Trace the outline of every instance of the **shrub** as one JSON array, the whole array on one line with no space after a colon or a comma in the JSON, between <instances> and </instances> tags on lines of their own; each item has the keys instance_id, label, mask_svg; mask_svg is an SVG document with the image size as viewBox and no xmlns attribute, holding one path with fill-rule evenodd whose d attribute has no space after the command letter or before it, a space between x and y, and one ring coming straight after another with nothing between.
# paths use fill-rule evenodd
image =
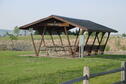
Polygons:
<instances>
[{"instance_id":1,"label":"shrub","mask_svg":"<svg viewBox=\"0 0 126 84\"><path fill-rule=\"evenodd\" d=\"M126 37L126 34L124 33L123 32L122 37Z\"/></svg>"}]
</instances>

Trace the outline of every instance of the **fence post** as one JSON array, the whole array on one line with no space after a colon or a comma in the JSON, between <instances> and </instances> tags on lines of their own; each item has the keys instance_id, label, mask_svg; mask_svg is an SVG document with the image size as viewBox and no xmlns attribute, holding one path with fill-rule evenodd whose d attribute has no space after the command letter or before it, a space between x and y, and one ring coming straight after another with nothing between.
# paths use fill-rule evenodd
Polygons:
<instances>
[{"instance_id":1,"label":"fence post","mask_svg":"<svg viewBox=\"0 0 126 84\"><path fill-rule=\"evenodd\" d=\"M122 62L121 67L125 68L123 69L125 70L121 71L121 81L122 81L126 82L126 62Z\"/></svg>"},{"instance_id":2,"label":"fence post","mask_svg":"<svg viewBox=\"0 0 126 84\"><path fill-rule=\"evenodd\" d=\"M90 74L89 67L85 66L83 70L83 76L87 76L87 79L83 80L83 84L89 84L89 78Z\"/></svg>"}]
</instances>

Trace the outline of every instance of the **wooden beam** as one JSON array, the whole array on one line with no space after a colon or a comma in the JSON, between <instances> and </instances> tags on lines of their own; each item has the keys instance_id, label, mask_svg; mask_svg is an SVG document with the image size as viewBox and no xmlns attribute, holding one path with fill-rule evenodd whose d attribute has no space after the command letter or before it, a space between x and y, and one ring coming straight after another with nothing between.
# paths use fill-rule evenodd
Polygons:
<instances>
[{"instance_id":1,"label":"wooden beam","mask_svg":"<svg viewBox=\"0 0 126 84\"><path fill-rule=\"evenodd\" d=\"M84 51L86 51L86 47L90 37L92 33L93 32L88 32L88 36L86 42L85 41ZM88 51L88 56L90 54Z\"/></svg>"},{"instance_id":2,"label":"wooden beam","mask_svg":"<svg viewBox=\"0 0 126 84\"><path fill-rule=\"evenodd\" d=\"M48 56L49 54L49 53L46 47L45 38L44 40L45 37L44 36L47 29L45 25L43 32L44 31L43 35L40 36L42 36L42 40L47 53Z\"/></svg>"},{"instance_id":3,"label":"wooden beam","mask_svg":"<svg viewBox=\"0 0 126 84\"><path fill-rule=\"evenodd\" d=\"M48 23L44 25L49 26L55 26L63 27L67 27L71 26L67 23Z\"/></svg>"},{"instance_id":4,"label":"wooden beam","mask_svg":"<svg viewBox=\"0 0 126 84\"><path fill-rule=\"evenodd\" d=\"M106 47L108 40L110 36L110 32L108 32L108 36L105 43L103 50L101 54L104 54L105 47Z\"/></svg>"},{"instance_id":5,"label":"wooden beam","mask_svg":"<svg viewBox=\"0 0 126 84\"><path fill-rule=\"evenodd\" d=\"M85 44L86 46L87 44L89 39L92 33L93 32L88 32L88 36L86 41ZM85 48L84 47L84 49L85 49Z\"/></svg>"},{"instance_id":6,"label":"wooden beam","mask_svg":"<svg viewBox=\"0 0 126 84\"><path fill-rule=\"evenodd\" d=\"M74 57L73 54L73 52L70 41L68 34L66 27L64 27L65 33L65 34L67 37L68 42L71 53L72 57Z\"/></svg>"},{"instance_id":7,"label":"wooden beam","mask_svg":"<svg viewBox=\"0 0 126 84\"><path fill-rule=\"evenodd\" d=\"M53 45L55 48L56 53L57 52L56 49L56 45L53 38L52 33L51 31L48 31L50 35Z\"/></svg>"},{"instance_id":8,"label":"wooden beam","mask_svg":"<svg viewBox=\"0 0 126 84\"><path fill-rule=\"evenodd\" d=\"M39 57L40 50L42 43L42 37L39 45L38 52L37 53Z\"/></svg>"},{"instance_id":9,"label":"wooden beam","mask_svg":"<svg viewBox=\"0 0 126 84\"><path fill-rule=\"evenodd\" d=\"M44 34L45 34L46 29L45 27L44 33L41 35L44 46L46 46L44 38Z\"/></svg>"},{"instance_id":10,"label":"wooden beam","mask_svg":"<svg viewBox=\"0 0 126 84\"><path fill-rule=\"evenodd\" d=\"M98 45L95 51L95 55L99 54L98 53L99 48L103 37L100 39L99 40L99 36L97 34ZM102 37L104 33L103 31L102 35Z\"/></svg>"},{"instance_id":11,"label":"wooden beam","mask_svg":"<svg viewBox=\"0 0 126 84\"><path fill-rule=\"evenodd\" d=\"M76 54L77 48L78 48L77 43L80 31L80 28L79 30L76 37L74 44L74 54Z\"/></svg>"},{"instance_id":12,"label":"wooden beam","mask_svg":"<svg viewBox=\"0 0 126 84\"><path fill-rule=\"evenodd\" d=\"M79 28L79 30L75 40L74 46L76 46L77 41L79 36L80 30Z\"/></svg>"},{"instance_id":13,"label":"wooden beam","mask_svg":"<svg viewBox=\"0 0 126 84\"><path fill-rule=\"evenodd\" d=\"M34 47L35 55L38 56L37 50L35 44L34 39L32 34L31 32L31 36L33 47Z\"/></svg>"},{"instance_id":14,"label":"wooden beam","mask_svg":"<svg viewBox=\"0 0 126 84\"><path fill-rule=\"evenodd\" d=\"M98 44L100 44L100 41L98 35L97 38Z\"/></svg>"},{"instance_id":15,"label":"wooden beam","mask_svg":"<svg viewBox=\"0 0 126 84\"><path fill-rule=\"evenodd\" d=\"M62 38L59 32L57 32L58 35L60 39L61 44L64 50L65 52L65 50Z\"/></svg>"},{"instance_id":16,"label":"wooden beam","mask_svg":"<svg viewBox=\"0 0 126 84\"><path fill-rule=\"evenodd\" d=\"M100 32L96 32L94 40L90 50L90 55L92 51L97 37L99 33Z\"/></svg>"},{"instance_id":17,"label":"wooden beam","mask_svg":"<svg viewBox=\"0 0 126 84\"><path fill-rule=\"evenodd\" d=\"M105 34L105 32L102 32L102 36L100 40L99 44L97 48L99 51L103 38Z\"/></svg>"},{"instance_id":18,"label":"wooden beam","mask_svg":"<svg viewBox=\"0 0 126 84\"><path fill-rule=\"evenodd\" d=\"M41 39L40 44L38 49L38 53L37 53L39 57L40 50L42 43L43 42L45 46L45 41L43 41L43 38L45 31L46 28L45 27L41 35Z\"/></svg>"}]
</instances>

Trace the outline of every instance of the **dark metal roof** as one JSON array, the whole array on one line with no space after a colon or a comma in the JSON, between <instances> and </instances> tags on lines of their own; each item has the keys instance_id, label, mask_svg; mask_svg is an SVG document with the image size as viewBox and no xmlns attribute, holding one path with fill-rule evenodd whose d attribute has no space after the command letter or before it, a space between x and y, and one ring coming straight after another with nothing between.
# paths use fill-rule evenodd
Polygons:
<instances>
[{"instance_id":1,"label":"dark metal roof","mask_svg":"<svg viewBox=\"0 0 126 84\"><path fill-rule=\"evenodd\" d=\"M85 30L89 31L104 32L117 32L117 31L111 28L109 28L107 27L94 22L87 20L78 19L66 17L62 16L52 15L48 17L47 18L41 19L37 21L31 23L20 27L20 29L25 29L29 27L33 27L32 26L41 22L42 24L42 22L51 18L53 18L67 23L73 26L78 27Z\"/></svg>"}]
</instances>

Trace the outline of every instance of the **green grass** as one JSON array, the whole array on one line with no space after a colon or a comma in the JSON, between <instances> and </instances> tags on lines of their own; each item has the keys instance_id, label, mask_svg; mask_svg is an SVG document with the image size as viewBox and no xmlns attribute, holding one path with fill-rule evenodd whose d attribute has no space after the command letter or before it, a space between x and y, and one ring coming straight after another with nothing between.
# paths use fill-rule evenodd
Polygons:
<instances>
[{"instance_id":1,"label":"green grass","mask_svg":"<svg viewBox=\"0 0 126 84\"><path fill-rule=\"evenodd\" d=\"M26 54L31 54L32 52L28 51L30 52L20 51L21 52L15 51L0 51L0 84L59 84L65 81L76 78L82 76L83 66L89 66L91 71L91 73L95 73L99 72L106 71L120 67L121 61L125 61L126 60L126 56L122 55L118 56L119 55L112 55L92 56L81 59L72 59L58 58L40 57L34 57L26 56L28 57L23 56L19 56L19 55ZM117 73L113 74L100 77L94 78L90 80L90 84L110 84L116 81L120 80L120 73ZM80 83L75 83L78 84L82 84L82 82L78 82Z\"/></svg>"}]
</instances>

